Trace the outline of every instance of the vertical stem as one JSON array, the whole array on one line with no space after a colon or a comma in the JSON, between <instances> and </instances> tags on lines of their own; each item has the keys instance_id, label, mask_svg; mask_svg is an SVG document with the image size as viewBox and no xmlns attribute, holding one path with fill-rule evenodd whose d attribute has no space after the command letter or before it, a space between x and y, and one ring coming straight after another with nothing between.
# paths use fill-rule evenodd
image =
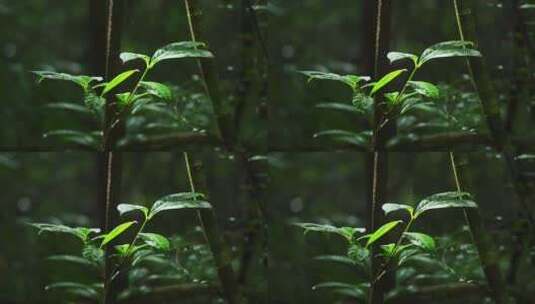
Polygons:
<instances>
[{"instance_id":1,"label":"vertical stem","mask_svg":"<svg viewBox=\"0 0 535 304\"><path fill-rule=\"evenodd\" d=\"M216 135L224 141L227 146L231 146L234 141L233 118L233 114L223 103L223 99L220 93L219 79L214 59L207 60L201 59L197 59L199 70L203 78L204 82L203 82L206 94L210 97L217 120L216 129ZM202 36L199 27L199 19L202 13L200 9L197 6L198 0L184 0L188 23L190 38L193 41L202 40Z\"/></svg>"},{"instance_id":2,"label":"vertical stem","mask_svg":"<svg viewBox=\"0 0 535 304\"><path fill-rule=\"evenodd\" d=\"M370 232L379 227L385 220L381 205L386 201L388 178L388 155L385 149L385 145L389 137L396 132L393 123L384 127L380 127L386 116L386 110L384 106L384 98L381 94L377 94L374 101L374 108L375 110L373 132L373 161L371 181L371 199ZM374 31L374 42L373 57L374 61L373 66L373 77L376 79L387 70L388 64L386 61L386 56L389 46L390 22L391 2L387 0L376 0L375 22L375 26L371 27ZM384 297L386 292L394 286L394 276L390 271L387 274L372 282L371 283L368 299L368 304L380 304L384 303ZM372 267L372 272L375 276L381 272L381 269L385 262L383 258L376 254L380 245L391 240L385 238L380 243L371 245Z\"/></svg>"},{"instance_id":3,"label":"vertical stem","mask_svg":"<svg viewBox=\"0 0 535 304\"><path fill-rule=\"evenodd\" d=\"M482 266L492 297L496 304L503 304L510 303L507 294L506 287L499 265L499 254L494 244L491 236L484 227L483 220L479 211L479 208L464 208L463 210L467 224L470 230L472 240L478 252ZM456 164L455 157L453 152L449 152L450 163L457 191L462 193L461 180L461 168Z\"/></svg>"},{"instance_id":4,"label":"vertical stem","mask_svg":"<svg viewBox=\"0 0 535 304\"><path fill-rule=\"evenodd\" d=\"M213 209L203 209L196 212L203 229L203 233L213 255L222 289L225 298L229 304L243 304L245 301L241 294L232 265L232 256L230 248L226 243L221 232L218 227L214 211ZM208 196L208 192L205 185L205 178L202 169L202 162L197 162L192 169L188 154L184 151L184 160L191 191L194 193L197 185L201 192Z\"/></svg>"}]
</instances>

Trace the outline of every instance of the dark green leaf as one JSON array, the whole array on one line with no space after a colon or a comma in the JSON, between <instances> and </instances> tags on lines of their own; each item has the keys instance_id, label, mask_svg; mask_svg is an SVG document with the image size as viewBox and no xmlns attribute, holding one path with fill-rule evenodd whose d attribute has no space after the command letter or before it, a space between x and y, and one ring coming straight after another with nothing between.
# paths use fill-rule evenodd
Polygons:
<instances>
[{"instance_id":1,"label":"dark green leaf","mask_svg":"<svg viewBox=\"0 0 535 304\"><path fill-rule=\"evenodd\" d=\"M33 71L31 72L39 76L38 83L45 79L60 80L70 81L75 83L82 87L86 91L87 91L91 82L96 81L102 81L102 77L91 76L81 75L72 75L64 73L60 73L49 71Z\"/></svg>"},{"instance_id":2,"label":"dark green leaf","mask_svg":"<svg viewBox=\"0 0 535 304\"><path fill-rule=\"evenodd\" d=\"M315 71L300 71L298 72L305 75L308 77L308 81L311 81L315 79L322 80L329 80L341 82L349 86L353 90L357 90L359 83L370 80L370 78L366 76L348 75L339 75L334 73Z\"/></svg>"},{"instance_id":3,"label":"dark green leaf","mask_svg":"<svg viewBox=\"0 0 535 304\"><path fill-rule=\"evenodd\" d=\"M386 204L383 204L382 208L386 215L391 214L389 213L394 212L400 210L404 210L408 211L410 215L412 215L414 210L414 209L412 206L403 204L389 203L384 203Z\"/></svg>"},{"instance_id":4,"label":"dark green leaf","mask_svg":"<svg viewBox=\"0 0 535 304\"><path fill-rule=\"evenodd\" d=\"M99 233L101 229L95 228L76 227L74 228L63 225L44 223L28 223L29 225L38 229L38 235L44 232L61 233L69 234L75 236L84 242L88 241L88 236L92 233Z\"/></svg>"},{"instance_id":5,"label":"dark green leaf","mask_svg":"<svg viewBox=\"0 0 535 304\"><path fill-rule=\"evenodd\" d=\"M99 300L100 296L99 292L95 288L90 285L83 284L74 282L58 282L46 286L45 289L47 291L55 289L59 289L63 290L68 293L83 298L88 299Z\"/></svg>"},{"instance_id":6,"label":"dark green leaf","mask_svg":"<svg viewBox=\"0 0 535 304\"><path fill-rule=\"evenodd\" d=\"M405 232L403 236L407 237L410 242L418 247L428 251L433 251L436 249L436 245L434 239L430 236L426 234L414 232Z\"/></svg>"},{"instance_id":7,"label":"dark green leaf","mask_svg":"<svg viewBox=\"0 0 535 304\"><path fill-rule=\"evenodd\" d=\"M339 255L322 255L314 258L315 260L326 261L344 264L349 265L353 265L355 264L354 260L348 257Z\"/></svg>"},{"instance_id":8,"label":"dark green leaf","mask_svg":"<svg viewBox=\"0 0 535 304\"><path fill-rule=\"evenodd\" d=\"M477 204L471 200L471 194L464 192L445 192L434 194L422 200L418 205L415 211L415 216L418 216L425 212L429 210L435 209L454 208L477 208Z\"/></svg>"},{"instance_id":9,"label":"dark green leaf","mask_svg":"<svg viewBox=\"0 0 535 304\"><path fill-rule=\"evenodd\" d=\"M89 110L85 107L81 105L73 103L50 103L45 105L46 108L53 109L63 110L76 112L86 114L91 114L91 111Z\"/></svg>"},{"instance_id":10,"label":"dark green leaf","mask_svg":"<svg viewBox=\"0 0 535 304\"><path fill-rule=\"evenodd\" d=\"M472 48L474 43L467 41L447 41L445 42L438 43L426 49L422 54L419 61L418 65L420 66L427 62L431 60L440 58L459 57L480 57L482 56L480 52Z\"/></svg>"},{"instance_id":11,"label":"dark green leaf","mask_svg":"<svg viewBox=\"0 0 535 304\"><path fill-rule=\"evenodd\" d=\"M149 67L152 67L156 64L162 61L171 59L188 58L212 58L213 54L209 51L203 48L205 47L205 44L200 42L185 41L183 42L178 42L169 44L158 50L154 54L151 59Z\"/></svg>"},{"instance_id":12,"label":"dark green leaf","mask_svg":"<svg viewBox=\"0 0 535 304\"><path fill-rule=\"evenodd\" d=\"M317 108L325 109L329 109L333 110L342 111L353 113L362 113L355 106L347 104L340 103L336 103L332 102L334 103L321 103L316 105Z\"/></svg>"},{"instance_id":13,"label":"dark green leaf","mask_svg":"<svg viewBox=\"0 0 535 304\"><path fill-rule=\"evenodd\" d=\"M163 250L166 251L170 250L170 243L168 239L164 236L159 234L153 233L140 233L139 235L144 242L148 245L159 250Z\"/></svg>"},{"instance_id":14,"label":"dark green leaf","mask_svg":"<svg viewBox=\"0 0 535 304\"><path fill-rule=\"evenodd\" d=\"M121 216L127 213L138 210L139 211L141 211L145 216L146 218L148 215L148 208L144 206L129 204L120 204L116 207L119 212Z\"/></svg>"},{"instance_id":15,"label":"dark green leaf","mask_svg":"<svg viewBox=\"0 0 535 304\"><path fill-rule=\"evenodd\" d=\"M366 230L364 228L342 227L337 227L330 225L326 224L306 223L295 223L293 224L304 229L305 234L309 232L309 231L329 233L334 233L342 236L349 242L351 241L355 233L362 233Z\"/></svg>"},{"instance_id":16,"label":"dark green leaf","mask_svg":"<svg viewBox=\"0 0 535 304\"><path fill-rule=\"evenodd\" d=\"M387 55L388 60L389 58L390 63L393 63L400 60L410 59L414 64L416 67L418 60L418 56L414 55L414 54L399 52L389 52Z\"/></svg>"},{"instance_id":17,"label":"dark green leaf","mask_svg":"<svg viewBox=\"0 0 535 304\"><path fill-rule=\"evenodd\" d=\"M140 59L144 61L147 67L148 67L150 61L150 57L146 55L142 54L133 53L129 52L124 52L120 54L120 58L123 63L125 63L133 60Z\"/></svg>"},{"instance_id":18,"label":"dark green leaf","mask_svg":"<svg viewBox=\"0 0 535 304\"><path fill-rule=\"evenodd\" d=\"M414 89L414 91L424 96L435 99L439 98L440 94L439 88L434 85L434 84L422 81L409 81L408 84L410 86Z\"/></svg>"},{"instance_id":19,"label":"dark green leaf","mask_svg":"<svg viewBox=\"0 0 535 304\"><path fill-rule=\"evenodd\" d=\"M203 195L199 193L192 193L188 192L186 193L178 193L169 195L162 198L156 201L152 207L148 217L149 219L153 217L158 213L166 210L189 209L203 209L212 208L209 202L198 200L198 199L203 197Z\"/></svg>"},{"instance_id":20,"label":"dark green leaf","mask_svg":"<svg viewBox=\"0 0 535 304\"><path fill-rule=\"evenodd\" d=\"M142 81L139 86L143 87L146 91L146 92L161 99L167 100L168 101L172 100L172 93L171 89L167 86L163 84L156 82Z\"/></svg>"}]
</instances>

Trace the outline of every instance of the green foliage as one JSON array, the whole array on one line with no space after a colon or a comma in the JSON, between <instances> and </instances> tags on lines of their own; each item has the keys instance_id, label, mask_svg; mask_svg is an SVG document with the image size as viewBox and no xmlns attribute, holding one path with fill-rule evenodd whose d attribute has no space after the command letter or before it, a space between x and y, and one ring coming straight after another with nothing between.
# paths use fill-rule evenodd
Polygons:
<instances>
[{"instance_id":1,"label":"green foliage","mask_svg":"<svg viewBox=\"0 0 535 304\"><path fill-rule=\"evenodd\" d=\"M171 260L171 251L177 247L167 236L152 232L146 232L145 228L155 215L168 210L191 209L201 209L212 208L208 202L197 200L204 197L199 193L186 192L167 195L153 203L150 209L144 206L132 204L120 204L117 208L121 216L128 215L134 212L140 212L143 216L143 220L135 233L129 235L128 243L114 246L115 253L108 258L108 262L114 269L111 277L115 278L120 274L127 274L131 278L141 275L141 271L145 272L151 268L155 273L150 275L146 273L136 279L151 286L157 283L166 282L173 283L192 280L192 274L185 270L181 264L188 264L188 268L193 268L190 262L175 260L179 257L178 252ZM102 248L109 245L120 237L125 238L125 232L138 222L128 221L118 225L105 234L101 234L99 229L80 227L73 228L68 226L42 223L34 223L29 225L38 229L40 234L44 232L62 233L75 236L81 240L83 244L80 255L64 254L51 255L48 260L55 263L66 263L93 270L94 282L90 284L79 282L60 281L47 286L46 290L58 290L77 299L101 300L103 295L103 283L100 275L103 271L106 257ZM208 262L212 263L211 256L204 246L202 250L203 259L198 258L192 261L198 267L210 270L211 276L215 275L213 268L206 265ZM134 290L139 287L135 282L131 282L134 287L125 290L121 297L133 296ZM184 256L192 257L199 252L191 252ZM158 267L153 267L154 263Z\"/></svg>"},{"instance_id":2,"label":"green foliage","mask_svg":"<svg viewBox=\"0 0 535 304\"><path fill-rule=\"evenodd\" d=\"M396 70L389 73L384 76L372 85L372 88L370 94L372 96L377 92L394 80L398 77L403 73L407 71L406 69L399 69L401 70Z\"/></svg>"},{"instance_id":3,"label":"green foliage","mask_svg":"<svg viewBox=\"0 0 535 304\"><path fill-rule=\"evenodd\" d=\"M385 224L380 227L375 231L369 235L366 245L366 249L368 247L380 239L389 232L393 229L399 224L403 222L401 221L393 221Z\"/></svg>"},{"instance_id":4,"label":"green foliage","mask_svg":"<svg viewBox=\"0 0 535 304\"><path fill-rule=\"evenodd\" d=\"M325 224L305 223L295 223L293 224L304 229L305 234L311 231L315 232L332 233L337 234L343 236L350 243L356 233L362 233L366 230L364 228L342 227L337 227L330 225Z\"/></svg>"},{"instance_id":5,"label":"green foliage","mask_svg":"<svg viewBox=\"0 0 535 304\"><path fill-rule=\"evenodd\" d=\"M120 110L115 121L111 122L111 129L120 122L125 122L126 127L134 129L141 120L134 116L146 115L146 109L157 104L161 107L156 118L160 120L172 116L177 126L185 127L183 113L177 112L174 93L170 87L162 83L147 80L147 75L156 65L172 59L191 58L212 58L213 54L205 48L205 44L200 42L184 41L169 44L157 50L151 56L129 52L121 53L120 57L123 63L141 59L145 64L142 75L137 79L135 85L128 91L116 92L116 96ZM44 134L45 138L57 138L63 141L94 149L101 149L103 142L103 135L111 130L105 129L104 107L107 100L103 97L140 71L136 69L131 69L114 76L109 82L102 82L102 77L98 77L82 75L74 75L45 71L33 71L39 78L39 83L44 79L51 79L69 81L76 83L83 89L82 103L69 103L63 102L50 105L49 109L74 111L85 114L92 113L99 130L91 132L65 129L49 131ZM166 103L159 104L160 100ZM157 113L153 110L151 114ZM133 126L131 121L135 122Z\"/></svg>"},{"instance_id":6,"label":"green foliage","mask_svg":"<svg viewBox=\"0 0 535 304\"><path fill-rule=\"evenodd\" d=\"M471 195L465 192L460 193L458 192L445 192L432 195L420 201L416 208L415 213L416 217L420 215L429 210L437 209L452 208L477 208L477 204L470 199Z\"/></svg>"}]
</instances>

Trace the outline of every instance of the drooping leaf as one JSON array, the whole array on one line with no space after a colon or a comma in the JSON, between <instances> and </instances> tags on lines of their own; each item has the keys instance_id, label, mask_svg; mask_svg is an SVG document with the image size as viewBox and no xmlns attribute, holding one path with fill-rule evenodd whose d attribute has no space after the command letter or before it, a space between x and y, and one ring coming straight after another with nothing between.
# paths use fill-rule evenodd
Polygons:
<instances>
[{"instance_id":1,"label":"drooping leaf","mask_svg":"<svg viewBox=\"0 0 535 304\"><path fill-rule=\"evenodd\" d=\"M44 290L50 291L48 290L60 289L68 293L82 298L95 300L99 300L100 296L99 292L91 285L83 284L75 282L58 282L46 286Z\"/></svg>"},{"instance_id":2,"label":"drooping leaf","mask_svg":"<svg viewBox=\"0 0 535 304\"><path fill-rule=\"evenodd\" d=\"M294 225L300 227L304 229L305 234L311 231L315 232L332 233L337 234L342 236L349 242L351 241L355 233L362 233L366 230L364 228L344 227L338 227L331 225L326 224L306 223L294 223Z\"/></svg>"},{"instance_id":3,"label":"drooping leaf","mask_svg":"<svg viewBox=\"0 0 535 304\"><path fill-rule=\"evenodd\" d=\"M426 49L422 54L419 61L418 65L420 66L429 61L434 59L454 57L482 57L481 53L477 50L473 48L473 42L467 41L447 41L438 43Z\"/></svg>"},{"instance_id":4,"label":"drooping leaf","mask_svg":"<svg viewBox=\"0 0 535 304\"><path fill-rule=\"evenodd\" d=\"M361 82L368 81L371 79L367 76L347 75L341 75L333 73L316 71L300 71L298 72L307 76L309 82L316 79L321 80L329 80L341 82L349 86L352 90L356 90Z\"/></svg>"},{"instance_id":5,"label":"drooping leaf","mask_svg":"<svg viewBox=\"0 0 535 304\"><path fill-rule=\"evenodd\" d=\"M140 86L144 88L149 94L168 101L172 100L172 93L171 89L167 86L158 82L142 81L141 83L140 81Z\"/></svg>"},{"instance_id":6,"label":"drooping leaf","mask_svg":"<svg viewBox=\"0 0 535 304\"><path fill-rule=\"evenodd\" d=\"M214 57L212 53L204 48L205 44L201 42L185 41L181 42L177 42L169 44L157 50L152 57L150 63L149 67L152 67L158 63L162 61L171 59L188 58L210 58Z\"/></svg>"},{"instance_id":7,"label":"drooping leaf","mask_svg":"<svg viewBox=\"0 0 535 304\"><path fill-rule=\"evenodd\" d=\"M420 202L416 208L415 212L415 216L418 216L425 212L429 210L435 209L454 208L477 208L477 204L471 200L471 194L464 192L444 192L440 193L434 194L424 199Z\"/></svg>"},{"instance_id":8,"label":"drooping leaf","mask_svg":"<svg viewBox=\"0 0 535 304\"><path fill-rule=\"evenodd\" d=\"M332 102L330 103L321 103L316 105L317 108L324 109L328 109L353 113L361 113L361 111L356 107L352 105L340 103L336 103Z\"/></svg>"},{"instance_id":9,"label":"drooping leaf","mask_svg":"<svg viewBox=\"0 0 535 304\"><path fill-rule=\"evenodd\" d=\"M315 260L332 262L344 264L349 265L353 265L355 264L354 260L346 256L338 255L322 255L314 258Z\"/></svg>"},{"instance_id":10,"label":"drooping leaf","mask_svg":"<svg viewBox=\"0 0 535 304\"><path fill-rule=\"evenodd\" d=\"M88 236L92 233L99 233L100 229L96 228L74 227L74 228L64 225L57 224L41 223L28 223L28 225L38 229L38 235L44 232L59 233L63 233L72 235L78 238L84 242L84 243L88 240Z\"/></svg>"},{"instance_id":11,"label":"drooping leaf","mask_svg":"<svg viewBox=\"0 0 535 304\"><path fill-rule=\"evenodd\" d=\"M431 83L422 81L410 81L409 80L408 85L414 89L414 91L424 96L435 99L439 98L440 94L438 87Z\"/></svg>"},{"instance_id":12,"label":"drooping leaf","mask_svg":"<svg viewBox=\"0 0 535 304\"><path fill-rule=\"evenodd\" d=\"M38 82L41 83L44 79L61 80L70 81L75 83L82 87L84 91L87 91L91 82L96 81L103 81L102 77L82 75L72 75L65 73L60 73L49 71L33 71L31 72L39 76Z\"/></svg>"},{"instance_id":13,"label":"drooping leaf","mask_svg":"<svg viewBox=\"0 0 535 304\"><path fill-rule=\"evenodd\" d=\"M373 95L385 86L398 77L403 73L407 71L406 69L400 69L391 72L382 77L381 79L373 84L372 89L369 95Z\"/></svg>"},{"instance_id":14,"label":"drooping leaf","mask_svg":"<svg viewBox=\"0 0 535 304\"><path fill-rule=\"evenodd\" d=\"M105 95L106 94L117 86L123 82L135 73L139 72L139 70L135 69L131 70L129 70L121 73L112 79L110 82L106 83L101 95Z\"/></svg>"},{"instance_id":15,"label":"drooping leaf","mask_svg":"<svg viewBox=\"0 0 535 304\"><path fill-rule=\"evenodd\" d=\"M332 139L337 141L351 144L359 147L366 148L368 147L370 142L371 136L370 132L366 131L358 133L342 130L326 130L313 134L314 138L324 137L328 137Z\"/></svg>"},{"instance_id":16,"label":"drooping leaf","mask_svg":"<svg viewBox=\"0 0 535 304\"><path fill-rule=\"evenodd\" d=\"M159 234L153 233L140 233L139 235L144 242L148 245L159 250L167 251L170 250L170 243L168 239L164 236Z\"/></svg>"},{"instance_id":17,"label":"drooping leaf","mask_svg":"<svg viewBox=\"0 0 535 304\"><path fill-rule=\"evenodd\" d=\"M387 215L393 212L401 210L405 210L409 212L410 216L411 214L412 216L414 209L412 206L404 204L388 203L386 203L382 205L382 208L385 213L385 215Z\"/></svg>"},{"instance_id":18,"label":"drooping leaf","mask_svg":"<svg viewBox=\"0 0 535 304\"><path fill-rule=\"evenodd\" d=\"M69 255L55 255L47 257L47 260L52 261L62 262L66 262L80 265L94 267L95 264L91 261L85 258L77 256Z\"/></svg>"},{"instance_id":19,"label":"drooping leaf","mask_svg":"<svg viewBox=\"0 0 535 304\"><path fill-rule=\"evenodd\" d=\"M100 142L90 133L83 132L74 130L55 130L47 132L42 136L45 138L55 137L59 138L64 141L73 143L84 147L95 148L95 149L99 147Z\"/></svg>"},{"instance_id":20,"label":"drooping leaf","mask_svg":"<svg viewBox=\"0 0 535 304\"><path fill-rule=\"evenodd\" d=\"M186 193L178 193L169 195L159 199L153 205L149 213L148 219L153 217L157 214L161 212L166 210L189 209L207 209L212 207L209 202L198 200L204 197L201 193L184 192Z\"/></svg>"},{"instance_id":21,"label":"drooping leaf","mask_svg":"<svg viewBox=\"0 0 535 304\"><path fill-rule=\"evenodd\" d=\"M393 63L400 60L410 59L414 64L416 67L418 60L418 56L413 54L400 52L389 52L387 55L388 60L389 58L390 63Z\"/></svg>"},{"instance_id":22,"label":"drooping leaf","mask_svg":"<svg viewBox=\"0 0 535 304\"><path fill-rule=\"evenodd\" d=\"M51 109L55 109L69 111L76 112L84 114L91 114L91 111L89 110L85 107L81 105L73 103L61 102L57 102L59 103L50 103L45 105L45 107Z\"/></svg>"},{"instance_id":23,"label":"drooping leaf","mask_svg":"<svg viewBox=\"0 0 535 304\"><path fill-rule=\"evenodd\" d=\"M135 53L129 52L124 52L120 54L120 58L123 63L125 63L134 60L140 59L144 61L147 67L148 67L150 61L150 57L146 55L142 54Z\"/></svg>"},{"instance_id":24,"label":"drooping leaf","mask_svg":"<svg viewBox=\"0 0 535 304\"><path fill-rule=\"evenodd\" d=\"M405 232L404 235L412 244L416 245L416 246L428 251L433 251L436 249L436 245L434 239L430 236L426 234L415 232Z\"/></svg>"},{"instance_id":25,"label":"drooping leaf","mask_svg":"<svg viewBox=\"0 0 535 304\"><path fill-rule=\"evenodd\" d=\"M134 221L130 221L121 224L117 226L112 230L108 233L106 235L102 241L101 245L100 246L101 248L113 240L120 235L130 227L134 224L138 222Z\"/></svg>"},{"instance_id":26,"label":"drooping leaf","mask_svg":"<svg viewBox=\"0 0 535 304\"><path fill-rule=\"evenodd\" d=\"M377 241L390 231L396 227L396 226L402 222L403 221L400 220L396 221L389 222L379 227L375 232L371 233L366 244L366 248L368 247Z\"/></svg>"},{"instance_id":27,"label":"drooping leaf","mask_svg":"<svg viewBox=\"0 0 535 304\"><path fill-rule=\"evenodd\" d=\"M149 209L147 207L138 205L128 204L120 204L116 207L119 212L121 216L127 213L138 210L139 211L141 211L147 218Z\"/></svg>"}]
</instances>

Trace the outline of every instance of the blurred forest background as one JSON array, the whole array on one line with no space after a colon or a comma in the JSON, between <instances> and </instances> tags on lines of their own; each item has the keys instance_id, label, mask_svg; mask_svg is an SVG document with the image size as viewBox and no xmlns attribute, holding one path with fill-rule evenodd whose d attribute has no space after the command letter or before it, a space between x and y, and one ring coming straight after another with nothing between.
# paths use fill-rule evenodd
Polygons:
<instances>
[{"instance_id":1,"label":"blurred forest background","mask_svg":"<svg viewBox=\"0 0 535 304\"><path fill-rule=\"evenodd\" d=\"M355 303L327 291L311 289L323 281L350 281L358 277L354 270L317 262L313 256L345 253L340 240L323 235L306 235L291 222L316 222L357 227L369 225L370 154L352 151L322 152L337 149L331 141L313 138L315 133L325 129L366 130L368 121L342 113L321 111L313 106L324 101L350 102L352 93L337 82L308 82L297 70L322 70L345 74L366 75L369 70L369 50L374 47L369 32L371 1L363 0L271 0L254 6L262 38L249 49L243 25L243 0L201 0L203 39L215 56L225 103L233 106L242 97L244 81L249 76L257 91L248 105L238 132L246 147L252 147L248 155L223 151L220 147L191 147L206 169L207 187L223 235L229 240L234 267L243 262L244 253L251 249L253 257L242 283L250 303L291 304ZM44 258L67 247L74 252L76 245L54 236L40 236L22 223L28 221L51 222L96 227L102 225L98 155L91 152L70 151L63 142L42 136L46 131L63 128L92 130L91 120L45 107L47 103L80 99L79 92L69 84L46 81L37 86L32 70L51 70L77 74L94 74L101 49L94 49L95 19L93 1L0 0L0 151L0 183L3 189L0 201L0 304L41 304L62 303L60 294L43 290L46 284L64 275L77 275L73 269L61 268ZM499 97L503 117L511 117L506 102L522 88L509 131L514 138L532 138L535 115L533 68L535 33L535 8L522 9L522 19L517 18L520 4L535 4L529 1L483 0L478 2L479 48L487 60ZM465 166L470 173L469 187L480 207L486 227L497 242L500 254L499 264L505 267L517 244L512 234L520 231L513 190L501 155L488 146L465 143ZM169 193L189 190L180 145L167 151L123 152L121 202L147 204ZM183 1L159 0L125 0L121 50L150 54L168 42L190 40ZM429 194L455 190L446 148L418 153L418 148L400 145L399 151L389 155L388 199L414 203ZM418 53L435 42L458 39L452 1L434 0L392 1L390 49ZM462 121L457 124L431 121L425 128L400 127L394 143L422 135L461 130L469 134L489 133L476 96L472 90L463 59L454 59L426 66L417 77L440 85L448 101L462 104L454 109ZM460 210L452 210L436 216L430 215L417 225L436 236L442 254L459 277L442 277L434 272L422 273L417 282L468 282L485 280ZM189 122L175 126L180 131L211 130L214 118L209 100L205 95L195 61L185 61L157 68L154 78L172 87ZM194 213L168 214L154 223L154 230L174 235L177 248L190 248L183 256L196 281L217 282L215 270ZM525 304L535 292L532 261L535 257L535 246L526 248L516 281L523 283L513 293L526 295ZM259 162L266 166L254 173L260 188L254 199L263 201L265 212L260 220L251 215L250 174L247 163ZM219 293L203 292L166 300L158 303L225 303ZM426 303L491 303L488 297L477 292L464 299L447 298ZM519 162L530 188L534 185L535 162L530 157ZM252 246L245 237L251 228L260 226L260 236ZM252 64L243 59L248 51L267 58ZM517 35L522 35L522 49L531 60L519 60ZM523 145L522 153L533 152L534 145ZM193 282L190 276L178 282Z\"/></svg>"}]
</instances>

